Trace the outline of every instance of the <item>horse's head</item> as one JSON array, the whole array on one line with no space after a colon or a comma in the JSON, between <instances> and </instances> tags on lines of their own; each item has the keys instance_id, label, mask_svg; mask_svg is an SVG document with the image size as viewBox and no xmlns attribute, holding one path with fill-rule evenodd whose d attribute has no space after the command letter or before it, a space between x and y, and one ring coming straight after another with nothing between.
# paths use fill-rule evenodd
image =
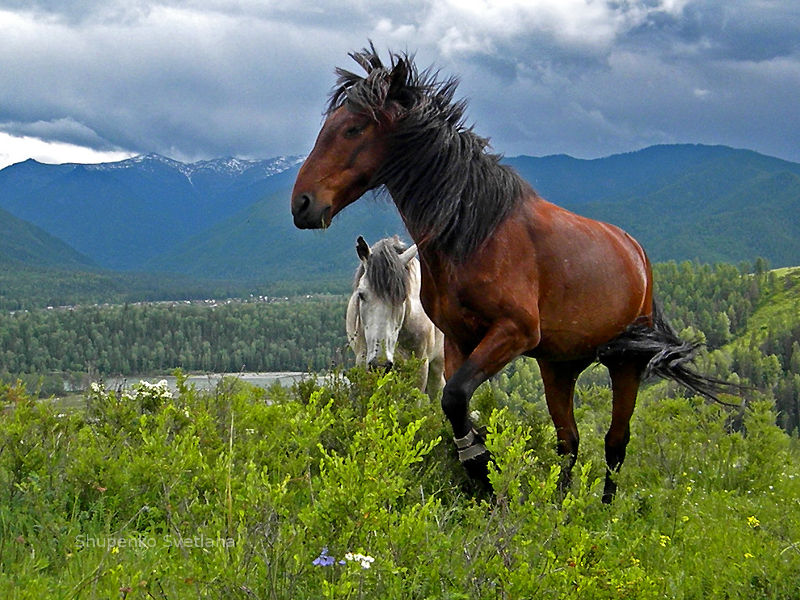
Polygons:
<instances>
[{"instance_id":1,"label":"horse's head","mask_svg":"<svg viewBox=\"0 0 800 600\"><path fill-rule=\"evenodd\" d=\"M386 152L386 133L384 125L365 114L353 111L347 107L341 107L333 112L325 121L312 151L299 171L292 195L292 211L295 225L302 229L315 229L327 227L338 212L375 186L373 176L382 163Z\"/></svg>"},{"instance_id":2,"label":"horse's head","mask_svg":"<svg viewBox=\"0 0 800 600\"><path fill-rule=\"evenodd\" d=\"M361 77L340 69L338 83L332 94L326 118L314 147L299 171L292 194L291 207L295 225L303 229L315 229L327 227L336 214L369 190L381 184L376 175L387 158L395 123L402 113L404 103L408 102L408 78L413 66L408 57L394 56L392 66L384 67L372 48L351 56L367 71L367 77Z\"/></svg>"},{"instance_id":3,"label":"horse's head","mask_svg":"<svg viewBox=\"0 0 800 600\"><path fill-rule=\"evenodd\" d=\"M358 301L358 314L366 346L366 365L372 368L392 368L399 335L404 323L406 308L406 301L409 291L409 263L416 256L417 250L416 244L404 250L397 245L398 239L381 240L370 249L363 237L358 237L356 250L362 265L358 272L363 273L357 282L354 291Z\"/></svg>"}]
</instances>

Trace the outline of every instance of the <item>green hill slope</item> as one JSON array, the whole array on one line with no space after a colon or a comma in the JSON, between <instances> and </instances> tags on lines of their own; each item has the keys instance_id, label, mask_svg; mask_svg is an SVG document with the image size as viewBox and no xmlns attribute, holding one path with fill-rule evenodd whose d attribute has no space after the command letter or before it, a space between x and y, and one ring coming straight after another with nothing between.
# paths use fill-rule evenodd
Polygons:
<instances>
[{"instance_id":1,"label":"green hill slope","mask_svg":"<svg viewBox=\"0 0 800 600\"><path fill-rule=\"evenodd\" d=\"M57 267L75 269L85 269L94 267L93 261L62 241L30 223L17 218L0 208L0 265L7 267L25 265L41 267Z\"/></svg>"},{"instance_id":2,"label":"green hill slope","mask_svg":"<svg viewBox=\"0 0 800 600\"><path fill-rule=\"evenodd\" d=\"M696 259L705 262L725 262L734 263L760 256L769 258L770 263L780 267L795 264L800 256L800 175L792 169L780 170L773 164L764 164L763 157L752 153L744 156L726 156L686 172L683 176L652 192L604 202L591 202L579 208L581 213L622 226L642 243L653 261Z\"/></svg>"},{"instance_id":3,"label":"green hill slope","mask_svg":"<svg viewBox=\"0 0 800 600\"><path fill-rule=\"evenodd\" d=\"M800 267L790 267L773 270L772 272L777 282L761 301L753 314L748 321L747 329L732 345L741 344L754 338L760 341L765 339L775 323L800 324Z\"/></svg>"},{"instance_id":4,"label":"green hill slope","mask_svg":"<svg viewBox=\"0 0 800 600\"><path fill-rule=\"evenodd\" d=\"M637 152L588 161L562 156L535 158L522 156L506 160L545 197L576 212L621 226L641 242L653 261L695 259L708 263L752 261L759 256L765 257L774 267L800 263L800 165L747 151L718 146L654 146ZM289 186L282 191L258 202L146 263L148 269L171 270L190 274L303 281L321 276L347 278L353 267L352 242L359 233L371 240L393 233L406 233L393 207L362 200L344 210L325 233L314 233L294 230L288 210Z\"/></svg>"},{"instance_id":5,"label":"green hill slope","mask_svg":"<svg viewBox=\"0 0 800 600\"><path fill-rule=\"evenodd\" d=\"M347 281L356 267L355 240L361 234L371 243L383 237L399 234L409 240L396 209L388 202L364 199L343 211L329 229L316 232L302 231L294 228L289 209L290 190L286 189L257 202L207 231L197 235L180 244L173 250L149 262L146 266L151 270L180 272L190 275L208 277L228 277L248 280L295 281L309 284L313 290L320 281Z\"/></svg>"}]
</instances>

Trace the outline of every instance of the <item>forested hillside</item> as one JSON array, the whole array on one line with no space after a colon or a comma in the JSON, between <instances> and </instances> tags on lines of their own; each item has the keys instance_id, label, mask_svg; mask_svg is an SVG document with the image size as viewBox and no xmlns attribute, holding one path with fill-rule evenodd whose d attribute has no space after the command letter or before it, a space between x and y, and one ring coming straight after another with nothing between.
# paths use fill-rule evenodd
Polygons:
<instances>
[{"instance_id":1,"label":"forested hillside","mask_svg":"<svg viewBox=\"0 0 800 600\"><path fill-rule=\"evenodd\" d=\"M796 217L800 209L800 165L747 150L719 146L681 144L652 146L638 151L591 160L582 160L563 155L537 158L523 156L507 159L545 198L581 214L620 226L636 238L654 262L692 260L708 263L724 262L735 263L758 256L766 257L772 265L785 266L800 264L800 221Z\"/></svg>"},{"instance_id":2,"label":"forested hillside","mask_svg":"<svg viewBox=\"0 0 800 600\"><path fill-rule=\"evenodd\" d=\"M208 372L269 371L288 370L301 371L327 368L334 359L342 360L344 339L344 300L340 297L317 297L293 301L270 300L136 304L68 308L9 314L0 317L0 372L13 373L85 372L94 375L140 375L164 373L178 367L193 371Z\"/></svg>"},{"instance_id":3,"label":"forested hillside","mask_svg":"<svg viewBox=\"0 0 800 600\"><path fill-rule=\"evenodd\" d=\"M273 192L291 185L299 157L283 157L260 161L221 159L188 164L151 154L112 163L49 165L30 160L0 169L0 207L56 237L85 255L104 268L130 270L140 268L146 260Z\"/></svg>"},{"instance_id":4,"label":"forested hillside","mask_svg":"<svg viewBox=\"0 0 800 600\"><path fill-rule=\"evenodd\" d=\"M281 302L256 301L137 304L13 312L0 315L0 370L7 380L24 373L31 382L39 375L64 374L73 380L110 375L131 376L164 373L176 367L199 372L221 372L324 369L332 364L351 364L344 329L345 296L332 296ZM708 265L687 262L658 264L655 268L657 295L674 327L687 339L704 338L710 351L703 360L703 368L717 377L738 379L775 398L781 424L790 431L800 426L800 269L769 271L765 261L757 260L754 266ZM592 370L586 380L604 384L604 370ZM534 369L528 360L510 368ZM50 394L58 388L58 379L44 390Z\"/></svg>"},{"instance_id":5,"label":"forested hillside","mask_svg":"<svg viewBox=\"0 0 800 600\"><path fill-rule=\"evenodd\" d=\"M317 280L309 288L308 281L286 280L253 280L249 281L195 277L183 274L128 273L94 270L70 270L14 264L10 265L0 262L0 311L34 310L38 308L94 304L115 304L174 300L217 298L242 298L252 296L295 296L307 294L311 288L317 293L344 293L349 291L350 275L343 275Z\"/></svg>"},{"instance_id":6,"label":"forested hillside","mask_svg":"<svg viewBox=\"0 0 800 600\"><path fill-rule=\"evenodd\" d=\"M640 241L653 261L684 260L737 263L761 255L778 267L800 264L800 221L795 216L800 210L800 165L747 151L720 146L677 145L649 147L640 151L593 160L580 160L566 156L544 157L517 157L505 159L544 197L577 213L618 225ZM404 234L403 224L391 203L370 203L369 195L342 211L327 231L314 233L295 230L288 213L289 188L271 197L266 197L153 259L147 268L200 275L248 277L257 274L275 276L279 272L305 283L312 290L320 279L351 272L352 244L358 234L373 240L395 233Z\"/></svg>"},{"instance_id":7,"label":"forested hillside","mask_svg":"<svg viewBox=\"0 0 800 600\"><path fill-rule=\"evenodd\" d=\"M398 213L390 201L377 201L369 196L350 206L337 220L334 226L323 232L299 231L292 222L288 201L291 190L287 189L263 198L215 226L184 241L146 265L151 271L174 272L200 277L224 277L245 280L293 280L304 286L306 290L321 291L323 286L349 279L356 265L355 240L361 234L372 244L379 239L397 234L404 235L405 230Z\"/></svg>"},{"instance_id":8,"label":"forested hillside","mask_svg":"<svg viewBox=\"0 0 800 600\"><path fill-rule=\"evenodd\" d=\"M0 208L0 266L5 269L14 268L15 272L23 266L38 267L58 267L71 270L95 268L93 262L87 257L81 254L62 241L30 223L17 218Z\"/></svg>"}]
</instances>

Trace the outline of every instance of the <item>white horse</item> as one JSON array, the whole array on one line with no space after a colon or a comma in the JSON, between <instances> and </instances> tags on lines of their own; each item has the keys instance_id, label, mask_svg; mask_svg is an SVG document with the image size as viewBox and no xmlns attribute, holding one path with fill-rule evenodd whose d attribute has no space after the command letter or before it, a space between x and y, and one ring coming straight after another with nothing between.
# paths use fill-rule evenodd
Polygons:
<instances>
[{"instance_id":1,"label":"white horse","mask_svg":"<svg viewBox=\"0 0 800 600\"><path fill-rule=\"evenodd\" d=\"M412 354L422 361L419 377L420 388L433 398L440 393L444 385L444 344L442 332L435 327L423 310L419 297L421 277L416 245L406 247L397 236L380 240L370 248L362 236L358 236L356 248L360 263L356 271L353 292L348 304L346 322L348 338L359 365L375 368L391 368L395 358L409 358Z\"/></svg>"}]
</instances>

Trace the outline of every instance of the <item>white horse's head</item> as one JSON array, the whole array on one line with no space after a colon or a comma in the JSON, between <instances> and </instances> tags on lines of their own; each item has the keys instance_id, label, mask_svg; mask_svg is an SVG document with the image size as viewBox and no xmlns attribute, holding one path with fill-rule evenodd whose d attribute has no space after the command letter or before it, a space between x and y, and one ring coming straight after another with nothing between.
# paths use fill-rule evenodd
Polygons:
<instances>
[{"instance_id":1,"label":"white horse's head","mask_svg":"<svg viewBox=\"0 0 800 600\"><path fill-rule=\"evenodd\" d=\"M362 236L357 239L357 253L361 261L353 294L357 307L358 319L364 343L364 357L366 365L372 368L389 368L393 365L398 338L406 316L406 304L410 291L409 263L414 259L417 253L416 244L406 249L397 237L378 241L371 249Z\"/></svg>"}]
</instances>

